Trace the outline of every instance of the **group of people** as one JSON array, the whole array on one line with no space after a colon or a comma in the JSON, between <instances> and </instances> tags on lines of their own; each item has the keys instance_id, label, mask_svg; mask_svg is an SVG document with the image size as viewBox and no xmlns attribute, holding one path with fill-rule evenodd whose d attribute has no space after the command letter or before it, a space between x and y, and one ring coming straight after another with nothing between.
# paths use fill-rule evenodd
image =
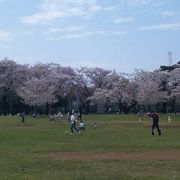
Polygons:
<instances>
[{"instance_id":1,"label":"group of people","mask_svg":"<svg viewBox=\"0 0 180 180\"><path fill-rule=\"evenodd\" d=\"M85 130L85 124L82 120L82 115L81 113L75 114L73 111L71 115L68 111L67 115L68 121L70 124L70 130L71 134L75 133L75 132L79 134L81 132L79 131ZM62 112L58 113L57 115L55 114L49 114L49 118L50 122L55 122L60 120L58 119L64 116L60 113ZM95 121L94 126L94 128L97 128L97 124ZM66 131L65 131L66 133L68 132Z\"/></svg>"},{"instance_id":2,"label":"group of people","mask_svg":"<svg viewBox=\"0 0 180 180\"><path fill-rule=\"evenodd\" d=\"M75 130L78 134L79 134L81 130L85 130L85 125L83 121L81 119L82 118L81 114L78 114L78 119L78 120L77 121L77 119L74 113L72 113L72 115L68 118L70 121L71 125L70 130L71 130L71 134L73 134ZM77 127L77 123L79 119L80 120L79 127L78 129Z\"/></svg>"},{"instance_id":3,"label":"group of people","mask_svg":"<svg viewBox=\"0 0 180 180\"><path fill-rule=\"evenodd\" d=\"M77 128L77 122L78 122L76 117L74 113L72 113L71 117L70 115L71 129L70 127L71 131L71 134L73 134L75 130L79 135L80 131L85 129L85 125L83 121L81 120L80 119L79 128ZM159 135L159 136L161 135L161 131L159 125L159 114L155 112L150 112L152 113L148 113L146 114L150 117L152 117L152 135L155 135L154 131L156 127ZM97 123L95 122L94 124L94 128L97 128ZM141 119L137 119L139 120L140 123L141 121Z\"/></svg>"},{"instance_id":4,"label":"group of people","mask_svg":"<svg viewBox=\"0 0 180 180\"><path fill-rule=\"evenodd\" d=\"M49 114L49 118L50 122L59 122L60 120L61 117L62 119L63 115L60 111L58 114Z\"/></svg>"},{"instance_id":5,"label":"group of people","mask_svg":"<svg viewBox=\"0 0 180 180\"><path fill-rule=\"evenodd\" d=\"M73 112L71 116L69 116L69 119L71 124L70 129L72 135L74 132L75 131L79 134L81 130L85 130L85 124L82 120L82 118L81 120L82 116L79 112L78 114L78 118L77 119L75 115ZM93 128L94 127L96 129L98 127L97 122L94 122ZM77 127L78 119L80 121L79 124L79 128Z\"/></svg>"},{"instance_id":6,"label":"group of people","mask_svg":"<svg viewBox=\"0 0 180 180\"><path fill-rule=\"evenodd\" d=\"M78 113L77 117L74 112L70 115L68 112L68 123L69 121L71 125L70 128L71 134L72 134L76 131L79 135L80 131L85 130L85 124L82 120L82 116L81 113ZM156 128L160 137L161 133L161 131L159 125L159 114L156 112L150 112L152 113L147 113L147 117L148 116L152 118L152 135L155 135L154 131L155 129ZM55 118L60 118L64 116L62 115L60 111L57 115L49 115L49 116L50 121L55 121ZM142 112L137 112L138 122L141 122L141 117L142 119L143 114ZM23 112L20 114L22 123L26 122L25 121L25 112ZM97 128L97 123L95 122L93 126L95 128ZM79 121L79 125L77 128L78 119Z\"/></svg>"}]
</instances>

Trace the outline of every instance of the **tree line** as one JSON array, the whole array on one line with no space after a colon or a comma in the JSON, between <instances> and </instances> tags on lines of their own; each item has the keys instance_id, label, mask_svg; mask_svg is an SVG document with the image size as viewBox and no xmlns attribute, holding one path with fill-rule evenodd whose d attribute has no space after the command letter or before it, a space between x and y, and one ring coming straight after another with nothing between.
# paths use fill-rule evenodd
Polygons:
<instances>
[{"instance_id":1,"label":"tree line","mask_svg":"<svg viewBox=\"0 0 180 180\"><path fill-rule=\"evenodd\" d=\"M65 106L65 114L67 111L67 107L73 104L78 105L80 113L88 113L90 104L100 104L107 109L113 105L117 106L123 113L129 113L132 108L136 107L140 108L142 105L146 108L162 106L164 112L170 111L172 112L176 111L175 107L180 103L180 62L172 66L162 66L157 70L150 72L142 70L136 70L131 74L118 72L96 67L97 68L82 67L80 68L64 67L56 63L38 63L34 65L24 64L19 64L12 60L6 58L0 61L0 113L15 113L25 111L30 112L36 112L38 107L46 108L46 113L50 112L52 107Z\"/></svg>"}]
</instances>

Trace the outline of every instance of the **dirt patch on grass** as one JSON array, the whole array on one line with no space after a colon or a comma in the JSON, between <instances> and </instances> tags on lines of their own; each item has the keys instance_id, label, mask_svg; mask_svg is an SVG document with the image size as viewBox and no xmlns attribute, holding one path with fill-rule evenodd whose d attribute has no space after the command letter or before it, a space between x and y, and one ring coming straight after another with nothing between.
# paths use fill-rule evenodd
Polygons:
<instances>
[{"instance_id":1,"label":"dirt patch on grass","mask_svg":"<svg viewBox=\"0 0 180 180\"><path fill-rule=\"evenodd\" d=\"M27 123L20 123L22 124L18 124L14 127L33 127L34 125L35 124Z\"/></svg>"},{"instance_id":2,"label":"dirt patch on grass","mask_svg":"<svg viewBox=\"0 0 180 180\"><path fill-rule=\"evenodd\" d=\"M9 130L7 131L12 130L22 130L27 129L25 130L34 128L34 124L26 123L20 123L22 124L17 124L14 126L9 126L8 128L6 127L2 129L5 130Z\"/></svg>"},{"instance_id":3,"label":"dirt patch on grass","mask_svg":"<svg viewBox=\"0 0 180 180\"><path fill-rule=\"evenodd\" d=\"M165 125L167 126L164 125L160 127L165 128L180 128L180 125Z\"/></svg>"},{"instance_id":4,"label":"dirt patch on grass","mask_svg":"<svg viewBox=\"0 0 180 180\"><path fill-rule=\"evenodd\" d=\"M160 125L160 130L161 128L164 129L179 129L180 127L180 125L168 125L162 124L164 125ZM151 125L147 126L143 126L146 128L151 128L153 126Z\"/></svg>"},{"instance_id":5,"label":"dirt patch on grass","mask_svg":"<svg viewBox=\"0 0 180 180\"><path fill-rule=\"evenodd\" d=\"M37 155L39 156L48 157L57 159L62 160L79 160L86 161L105 160L146 160L150 161L155 160L180 161L180 150L172 150L168 151L157 151L139 152L135 152L125 153L121 152L117 153L88 153L70 152L61 152L43 153Z\"/></svg>"}]
</instances>

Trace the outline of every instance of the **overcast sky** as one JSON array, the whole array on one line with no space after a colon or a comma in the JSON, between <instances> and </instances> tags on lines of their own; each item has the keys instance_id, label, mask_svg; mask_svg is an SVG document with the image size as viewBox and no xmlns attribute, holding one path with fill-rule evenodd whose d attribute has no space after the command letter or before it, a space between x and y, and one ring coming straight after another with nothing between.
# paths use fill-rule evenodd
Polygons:
<instances>
[{"instance_id":1,"label":"overcast sky","mask_svg":"<svg viewBox=\"0 0 180 180\"><path fill-rule=\"evenodd\" d=\"M156 70L161 65L168 65L168 51L172 51L173 63L176 63L180 58L180 0L0 0L0 59L7 57L23 64L25 63L32 64L39 62L56 62L64 66L69 66L76 67L85 66L92 67L96 66L108 69L115 69L120 72L132 73L134 69Z\"/></svg>"}]
</instances>

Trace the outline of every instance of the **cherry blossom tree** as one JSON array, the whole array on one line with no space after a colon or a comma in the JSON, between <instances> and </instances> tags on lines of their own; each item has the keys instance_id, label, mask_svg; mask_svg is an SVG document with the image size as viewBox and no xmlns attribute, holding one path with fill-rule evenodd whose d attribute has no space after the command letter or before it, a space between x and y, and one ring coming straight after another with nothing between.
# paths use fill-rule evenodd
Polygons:
<instances>
[{"instance_id":1,"label":"cherry blossom tree","mask_svg":"<svg viewBox=\"0 0 180 180\"><path fill-rule=\"evenodd\" d=\"M89 83L90 88L91 86L92 92L91 96L87 98L88 102L91 101L97 104L102 104L106 109L109 107L107 107L110 102L111 90L114 85L118 80L115 82L116 78L118 79L119 77L115 72L113 73L112 71L106 70L99 68L86 68L85 71L85 78L87 82L87 84Z\"/></svg>"},{"instance_id":2,"label":"cherry blossom tree","mask_svg":"<svg viewBox=\"0 0 180 180\"><path fill-rule=\"evenodd\" d=\"M76 69L75 81L74 84L72 93L74 94L75 100L79 107L80 113L84 112L87 113L89 112L89 104L90 100L87 98L89 97L93 94L94 90L94 86L93 88L92 85L90 81L87 77L86 74L87 68L83 67L79 68L81 69Z\"/></svg>"},{"instance_id":3,"label":"cherry blossom tree","mask_svg":"<svg viewBox=\"0 0 180 180\"><path fill-rule=\"evenodd\" d=\"M36 64L36 65L31 67L30 73L28 77L25 82L21 85L19 87L17 90L17 94L22 98L24 103L29 105L34 106L34 111L36 111L36 107L38 106L42 106L47 104L49 105L54 103L57 101L55 91L55 83L52 78L52 71L54 64Z\"/></svg>"},{"instance_id":4,"label":"cherry blossom tree","mask_svg":"<svg viewBox=\"0 0 180 180\"><path fill-rule=\"evenodd\" d=\"M117 73L114 71L107 70L102 68L90 68L84 67L77 69L69 67L64 67L55 63L38 63L32 66L28 65L21 65L9 59L0 60L0 99L6 99L1 102L8 102L10 113L13 109L13 97L22 98L24 103L34 107L39 106L52 105L55 107L63 103L65 107L74 103L76 103L79 107L80 112L88 112L90 101L98 104L102 104L106 110L112 105L118 106L121 111L128 113L132 108L138 104L141 104L149 107L160 104L167 110L169 105L171 111L174 111L175 107L180 101L180 67L178 63L170 69L160 69L152 72L148 72L143 70L137 70L132 74Z\"/></svg>"},{"instance_id":5,"label":"cherry blossom tree","mask_svg":"<svg viewBox=\"0 0 180 180\"><path fill-rule=\"evenodd\" d=\"M1 73L0 80L0 86L1 92L3 95L10 94L6 97L9 97L9 112L12 113L13 109L13 97L15 92L18 87L19 86L25 81L27 76L29 73L29 69L28 65L20 65L13 61L14 60L5 59L1 61L0 62L0 75Z\"/></svg>"},{"instance_id":6,"label":"cherry blossom tree","mask_svg":"<svg viewBox=\"0 0 180 180\"><path fill-rule=\"evenodd\" d=\"M159 72L149 72L141 70L137 70L134 75L136 83L138 84L138 88L137 99L139 104L142 104L146 106L147 107L153 105L157 105L157 103L166 101L166 96L167 92L165 92L164 86L163 82L167 80L166 76L162 76L165 75ZM166 86L166 83L165 84Z\"/></svg>"},{"instance_id":7,"label":"cherry blossom tree","mask_svg":"<svg viewBox=\"0 0 180 180\"><path fill-rule=\"evenodd\" d=\"M84 72L89 83L89 86L91 86L95 88L101 88L106 87L106 86L108 82L108 75L112 72L109 70L105 70L101 68L86 68L85 67Z\"/></svg>"},{"instance_id":8,"label":"cherry blossom tree","mask_svg":"<svg viewBox=\"0 0 180 180\"><path fill-rule=\"evenodd\" d=\"M137 104L137 89L138 87L136 83L127 79L122 79L120 83L115 86L112 91L112 95L111 100L112 101L118 105L120 109L122 109L123 112L128 113L131 109L133 107Z\"/></svg>"},{"instance_id":9,"label":"cherry blossom tree","mask_svg":"<svg viewBox=\"0 0 180 180\"><path fill-rule=\"evenodd\" d=\"M96 89L93 95L89 99L95 102L99 102L105 104L109 103L112 104L118 105L121 110L126 113L128 113L131 109L131 108L137 104L137 98L136 100L137 94L137 84L126 77L125 78L125 74L117 74L115 72L108 76L107 80L106 87L104 85L104 88L96 88Z\"/></svg>"},{"instance_id":10,"label":"cherry blossom tree","mask_svg":"<svg viewBox=\"0 0 180 180\"><path fill-rule=\"evenodd\" d=\"M73 69L70 67L63 67L59 65L56 65L53 70L53 73L51 75L52 82L53 80L55 84L56 94L59 96L64 96L64 92L65 93L68 95L70 95L71 89L72 89L75 82L75 77L76 75L74 69Z\"/></svg>"},{"instance_id":11,"label":"cherry blossom tree","mask_svg":"<svg viewBox=\"0 0 180 180\"><path fill-rule=\"evenodd\" d=\"M168 84L169 90L169 100L172 105L172 111L175 111L175 105L178 104L179 104L180 100L180 67L175 69L169 73L169 77L168 81L169 80Z\"/></svg>"},{"instance_id":12,"label":"cherry blossom tree","mask_svg":"<svg viewBox=\"0 0 180 180\"><path fill-rule=\"evenodd\" d=\"M56 97L54 93L54 88L53 84L50 83L46 78L38 79L34 77L25 82L23 86L20 87L17 91L17 92L21 98L22 97L24 101L23 101L24 103L35 107L36 109L36 106L42 106L48 104L52 104L56 102L57 101Z\"/></svg>"}]
</instances>

